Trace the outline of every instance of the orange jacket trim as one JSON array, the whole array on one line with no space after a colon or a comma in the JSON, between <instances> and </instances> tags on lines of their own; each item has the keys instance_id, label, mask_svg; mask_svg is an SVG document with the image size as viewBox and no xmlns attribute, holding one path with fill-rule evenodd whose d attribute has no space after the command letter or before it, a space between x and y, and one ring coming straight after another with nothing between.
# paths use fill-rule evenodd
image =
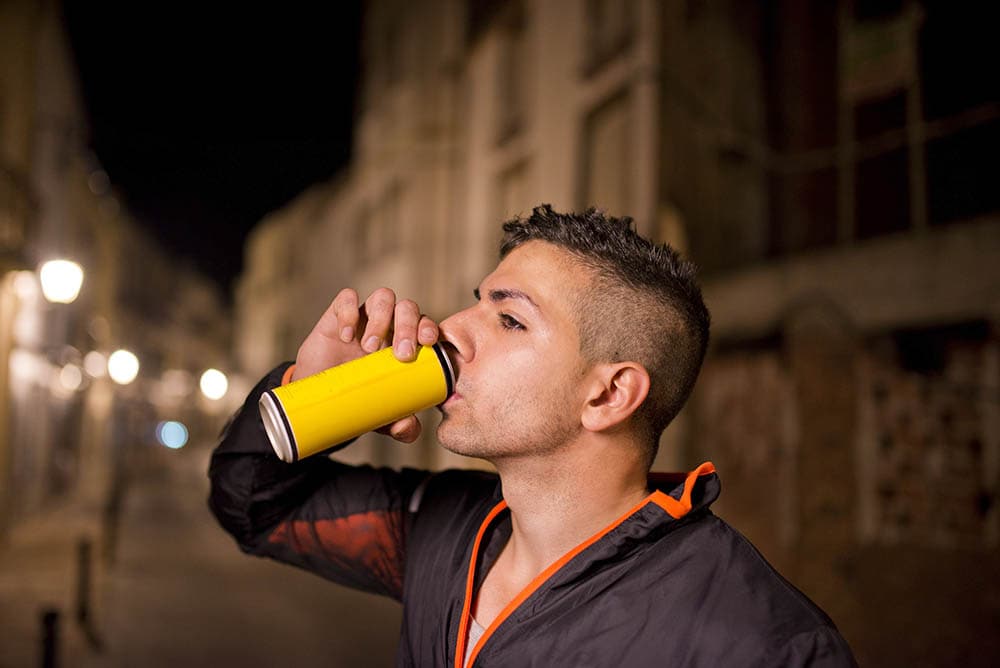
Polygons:
<instances>
[{"instance_id":1,"label":"orange jacket trim","mask_svg":"<svg viewBox=\"0 0 1000 668\"><path fill-rule=\"evenodd\" d=\"M485 643L497 629L518 607L552 576L582 551L599 540L649 503L654 503L675 519L679 519L692 510L691 496L694 483L699 476L715 473L715 466L710 462L705 462L686 475L680 501L659 490L654 491L639 503L605 528L575 547L545 569L537 576L501 611L484 632L470 654L468 662L464 661L468 631L470 622L476 566L482 539L488 526L506 506L506 502L502 501L492 509L481 525L474 543L468 574L465 599L459 629L455 660L455 668L471 667Z\"/></svg>"},{"instance_id":2,"label":"orange jacket trim","mask_svg":"<svg viewBox=\"0 0 1000 668\"><path fill-rule=\"evenodd\" d=\"M505 501L500 501L490 512L483 521L475 538L467 580L465 598L460 622L455 660L455 668L463 668L466 645L471 615L471 606L475 576L475 567L482 539L488 527L499 513L508 507Z\"/></svg>"},{"instance_id":3,"label":"orange jacket trim","mask_svg":"<svg viewBox=\"0 0 1000 668\"><path fill-rule=\"evenodd\" d=\"M705 462L695 469L688 473L684 481L683 491L679 501L659 490L653 492L647 500L656 503L675 519L679 519L687 514L692 509L691 496L695 481L699 476L715 473L715 468L713 462Z\"/></svg>"}]
</instances>

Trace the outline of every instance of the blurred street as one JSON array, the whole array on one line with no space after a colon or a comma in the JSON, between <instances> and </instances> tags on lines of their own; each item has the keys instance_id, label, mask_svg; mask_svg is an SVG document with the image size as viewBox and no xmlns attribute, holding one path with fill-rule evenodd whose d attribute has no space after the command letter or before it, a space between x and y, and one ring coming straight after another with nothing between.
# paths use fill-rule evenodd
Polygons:
<instances>
[{"instance_id":1,"label":"blurred street","mask_svg":"<svg viewBox=\"0 0 1000 668\"><path fill-rule=\"evenodd\" d=\"M51 564L48 588L26 581L43 574L27 563L39 556L59 562L56 531L34 536L35 551L21 546L22 565L13 562L13 544L0 557L4 576L0 583L0 667L42 665L39 614L43 600L62 607L59 664L64 666L127 667L230 665L248 668L259 666L384 666L393 664L401 610L395 602L353 592L291 568L244 555L217 525L207 509L207 450L152 450L137 469L123 500L117 546L111 564L94 559L98 573L91 616L95 639L103 647L91 648L72 611L75 547L63 539L61 564ZM14 615L21 617L21 624L8 625Z\"/></svg>"}]
</instances>

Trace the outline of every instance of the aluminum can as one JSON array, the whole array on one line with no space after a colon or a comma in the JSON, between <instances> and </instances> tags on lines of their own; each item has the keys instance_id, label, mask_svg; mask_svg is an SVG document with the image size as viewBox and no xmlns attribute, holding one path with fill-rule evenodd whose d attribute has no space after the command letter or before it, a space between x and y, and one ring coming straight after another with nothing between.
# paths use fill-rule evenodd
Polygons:
<instances>
[{"instance_id":1,"label":"aluminum can","mask_svg":"<svg viewBox=\"0 0 1000 668\"><path fill-rule=\"evenodd\" d=\"M390 347L265 392L260 398L259 405L265 430L275 452L282 461L294 462L446 401L454 389L455 375L451 360L438 342L432 346L418 346L416 358L408 363L397 360Z\"/></svg>"}]
</instances>

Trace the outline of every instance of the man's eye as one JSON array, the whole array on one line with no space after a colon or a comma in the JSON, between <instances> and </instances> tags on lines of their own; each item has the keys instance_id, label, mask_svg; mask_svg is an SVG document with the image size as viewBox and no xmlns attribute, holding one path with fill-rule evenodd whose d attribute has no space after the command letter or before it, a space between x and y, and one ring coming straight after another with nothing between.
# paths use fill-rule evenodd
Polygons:
<instances>
[{"instance_id":1,"label":"man's eye","mask_svg":"<svg viewBox=\"0 0 1000 668\"><path fill-rule=\"evenodd\" d=\"M514 318L508 314L504 313L500 313L499 316L501 326L505 329L514 330L525 330L524 326Z\"/></svg>"}]
</instances>

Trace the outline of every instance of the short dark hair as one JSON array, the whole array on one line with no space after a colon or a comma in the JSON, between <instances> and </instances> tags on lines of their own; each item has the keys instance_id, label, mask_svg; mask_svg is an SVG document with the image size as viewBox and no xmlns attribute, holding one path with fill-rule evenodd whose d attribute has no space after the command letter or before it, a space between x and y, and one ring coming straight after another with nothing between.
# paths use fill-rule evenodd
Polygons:
<instances>
[{"instance_id":1,"label":"short dark hair","mask_svg":"<svg viewBox=\"0 0 1000 668\"><path fill-rule=\"evenodd\" d=\"M548 203L534 208L531 216L506 221L500 248L501 260L520 245L532 241L543 241L564 249L575 259L594 272L597 285L586 294L579 295L578 323L582 356L591 363L633 361L642 365L651 377L650 393L637 414L644 421L653 444L650 460L654 457L659 436L680 410L690 394L702 365L709 339L710 317L697 283L695 266L667 244L657 244L639 235L629 217L614 218L592 207L581 213L556 213Z\"/></svg>"}]
</instances>

